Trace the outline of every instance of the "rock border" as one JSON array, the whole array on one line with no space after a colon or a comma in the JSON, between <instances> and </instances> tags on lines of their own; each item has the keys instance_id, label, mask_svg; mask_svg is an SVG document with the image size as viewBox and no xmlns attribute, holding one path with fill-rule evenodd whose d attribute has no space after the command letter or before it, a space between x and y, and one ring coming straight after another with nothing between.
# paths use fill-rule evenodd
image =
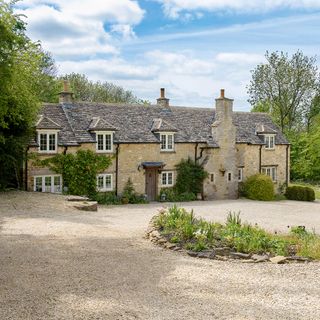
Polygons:
<instances>
[{"instance_id":1,"label":"rock border","mask_svg":"<svg viewBox=\"0 0 320 320\"><path fill-rule=\"evenodd\" d=\"M238 261L244 263L263 263L267 262L275 264L296 263L308 263L313 261L312 259L298 256L274 256L267 254L249 254L236 252L232 251L230 247L218 247L213 249L197 252L185 249L178 244L172 243L164 236L160 233L154 222L159 215L154 215L150 221L145 235L145 238L150 240L153 243L165 249L182 252L187 254L192 257L204 259L211 259L225 261Z\"/></svg>"}]
</instances>

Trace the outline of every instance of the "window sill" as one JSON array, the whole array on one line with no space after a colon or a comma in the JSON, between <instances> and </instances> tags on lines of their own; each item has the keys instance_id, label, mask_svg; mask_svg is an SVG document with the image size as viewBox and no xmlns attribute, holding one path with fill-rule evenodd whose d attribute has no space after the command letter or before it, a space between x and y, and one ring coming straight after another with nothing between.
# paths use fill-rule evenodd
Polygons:
<instances>
[{"instance_id":1,"label":"window sill","mask_svg":"<svg viewBox=\"0 0 320 320\"><path fill-rule=\"evenodd\" d=\"M170 185L161 185L162 188L169 188L175 186L172 184Z\"/></svg>"},{"instance_id":2,"label":"window sill","mask_svg":"<svg viewBox=\"0 0 320 320\"><path fill-rule=\"evenodd\" d=\"M98 189L98 192L111 192L115 190L112 189Z\"/></svg>"},{"instance_id":3,"label":"window sill","mask_svg":"<svg viewBox=\"0 0 320 320\"><path fill-rule=\"evenodd\" d=\"M176 151L174 150L160 150L161 153L176 153Z\"/></svg>"},{"instance_id":4,"label":"window sill","mask_svg":"<svg viewBox=\"0 0 320 320\"><path fill-rule=\"evenodd\" d=\"M96 153L103 154L112 154L115 152L113 150L109 151L104 151L98 150L100 151L96 150Z\"/></svg>"},{"instance_id":5,"label":"window sill","mask_svg":"<svg viewBox=\"0 0 320 320\"><path fill-rule=\"evenodd\" d=\"M266 148L263 150L270 151L275 151L275 148Z\"/></svg>"},{"instance_id":6,"label":"window sill","mask_svg":"<svg viewBox=\"0 0 320 320\"><path fill-rule=\"evenodd\" d=\"M38 150L38 153L41 154L56 154L59 152L55 151L48 151L40 150L42 151Z\"/></svg>"}]
</instances>

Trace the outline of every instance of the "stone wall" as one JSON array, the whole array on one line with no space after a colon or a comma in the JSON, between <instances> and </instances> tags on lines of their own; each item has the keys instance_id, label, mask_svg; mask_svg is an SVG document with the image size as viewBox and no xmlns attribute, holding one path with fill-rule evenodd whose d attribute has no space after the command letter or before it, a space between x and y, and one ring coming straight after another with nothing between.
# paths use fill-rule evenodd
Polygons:
<instances>
[{"instance_id":1,"label":"stone wall","mask_svg":"<svg viewBox=\"0 0 320 320\"><path fill-rule=\"evenodd\" d=\"M205 199L213 199L236 198L238 185L237 174L238 167L243 167L243 177L244 179L251 175L259 172L259 145L237 144L232 144L232 150L233 158L226 154L228 147L223 153L220 148L203 149L202 157L197 161L204 165L205 170L209 173L209 177L204 181L203 192ZM121 193L128 179L131 178L135 189L138 193L145 194L145 171L141 166L141 162L164 162L165 166L162 170L174 172L174 182L176 177L175 165L179 163L181 159L194 158L196 145L195 143L175 143L175 152L160 152L160 144L150 143L152 144L120 144L119 149L118 162L119 166L118 179L118 192ZM266 150L262 147L261 155L262 165L277 166L277 181L275 184L276 191L282 184L286 182L286 145L276 145L275 150ZM34 187L34 176L56 174L47 168L36 167L31 159L28 164L28 190L32 191ZM73 147L68 147L67 152L74 153L81 148L82 149L95 151L95 144L82 144L81 146ZM112 164L104 173L113 173L113 187L115 190L116 182L116 161L114 157ZM199 158L201 148L206 146L203 144L198 144L197 149L197 155ZM158 180L158 194L161 188L161 176L159 173ZM46 154L39 154L40 159L44 159L51 156ZM228 181L228 172L232 172L232 181ZM66 149L63 147L59 147L57 152L62 153ZM29 152L37 152L37 148L30 148ZM211 181L211 174L214 174L214 181ZM113 156L115 155L116 147L115 145L114 150Z\"/></svg>"}]
</instances>

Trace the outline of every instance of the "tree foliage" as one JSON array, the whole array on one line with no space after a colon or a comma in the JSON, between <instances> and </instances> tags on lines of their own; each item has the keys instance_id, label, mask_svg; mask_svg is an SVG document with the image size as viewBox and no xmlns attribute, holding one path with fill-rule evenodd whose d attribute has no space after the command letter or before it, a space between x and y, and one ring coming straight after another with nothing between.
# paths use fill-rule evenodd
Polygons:
<instances>
[{"instance_id":1,"label":"tree foliage","mask_svg":"<svg viewBox=\"0 0 320 320\"><path fill-rule=\"evenodd\" d=\"M267 63L258 65L252 72L252 79L248 89L249 97L249 101L253 106L252 111L263 112L269 113L275 122L280 126L281 130L285 133L291 144L291 179L298 179L316 181L320 181L320 85L319 74L315 58L306 56L300 51L298 51L290 57L286 54L282 52L266 53Z\"/></svg>"},{"instance_id":2,"label":"tree foliage","mask_svg":"<svg viewBox=\"0 0 320 320\"><path fill-rule=\"evenodd\" d=\"M280 52L265 53L267 63L259 64L252 72L252 79L248 88L249 101L253 107L253 111L268 111L271 115L276 123L280 126L282 131L285 132L304 126L310 122L319 108L319 99L320 87L318 69L316 65L316 58L305 56L301 51L297 51L291 58L286 53Z\"/></svg>"},{"instance_id":3,"label":"tree foliage","mask_svg":"<svg viewBox=\"0 0 320 320\"><path fill-rule=\"evenodd\" d=\"M14 2L0 0L0 189L12 185L16 185L17 178L21 167L24 150L32 133L32 129L38 112L40 107L40 102L48 93L45 87L49 88L54 81L53 75L54 71L54 67L52 58L41 50L41 46L37 43L32 42L25 34L25 24L18 15L14 14L12 8Z\"/></svg>"},{"instance_id":4,"label":"tree foliage","mask_svg":"<svg viewBox=\"0 0 320 320\"><path fill-rule=\"evenodd\" d=\"M122 87L109 82L102 82L98 81L96 82L90 81L84 74L74 73L64 75L60 80L65 79L69 81L76 101L100 102L113 103L144 103L143 101L138 99L130 90L126 90Z\"/></svg>"}]
</instances>

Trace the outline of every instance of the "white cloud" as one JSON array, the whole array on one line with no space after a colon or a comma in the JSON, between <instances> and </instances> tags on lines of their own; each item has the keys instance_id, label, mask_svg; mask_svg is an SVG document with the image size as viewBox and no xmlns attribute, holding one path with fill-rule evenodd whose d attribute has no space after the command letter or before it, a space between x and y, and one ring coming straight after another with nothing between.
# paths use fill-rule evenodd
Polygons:
<instances>
[{"instance_id":1,"label":"white cloud","mask_svg":"<svg viewBox=\"0 0 320 320\"><path fill-rule=\"evenodd\" d=\"M114 33L119 34L123 37L122 38L126 40L135 38L136 36L131 25L127 24L116 24L111 26L111 32Z\"/></svg>"},{"instance_id":2,"label":"white cloud","mask_svg":"<svg viewBox=\"0 0 320 320\"><path fill-rule=\"evenodd\" d=\"M209 11L214 12L214 11L237 12L264 12L280 8L288 8L311 9L320 8L320 0L155 0L162 4L165 14L169 17L174 19L182 17L183 18L187 12L192 12L196 15L203 11Z\"/></svg>"},{"instance_id":3,"label":"white cloud","mask_svg":"<svg viewBox=\"0 0 320 320\"><path fill-rule=\"evenodd\" d=\"M110 0L106 1L100 0L85 1L67 0L25 0L17 4L17 12L26 15L28 24L27 29L28 35L34 40L41 39L44 49L52 51L56 58L60 59L72 56L76 58L87 56L94 56L102 54L117 54L118 50L113 39L113 33L121 34L123 38L127 39L134 36L133 26L139 23L144 16L144 12L136 1L128 0ZM105 26L110 26L110 32L107 32Z\"/></svg>"}]
</instances>

